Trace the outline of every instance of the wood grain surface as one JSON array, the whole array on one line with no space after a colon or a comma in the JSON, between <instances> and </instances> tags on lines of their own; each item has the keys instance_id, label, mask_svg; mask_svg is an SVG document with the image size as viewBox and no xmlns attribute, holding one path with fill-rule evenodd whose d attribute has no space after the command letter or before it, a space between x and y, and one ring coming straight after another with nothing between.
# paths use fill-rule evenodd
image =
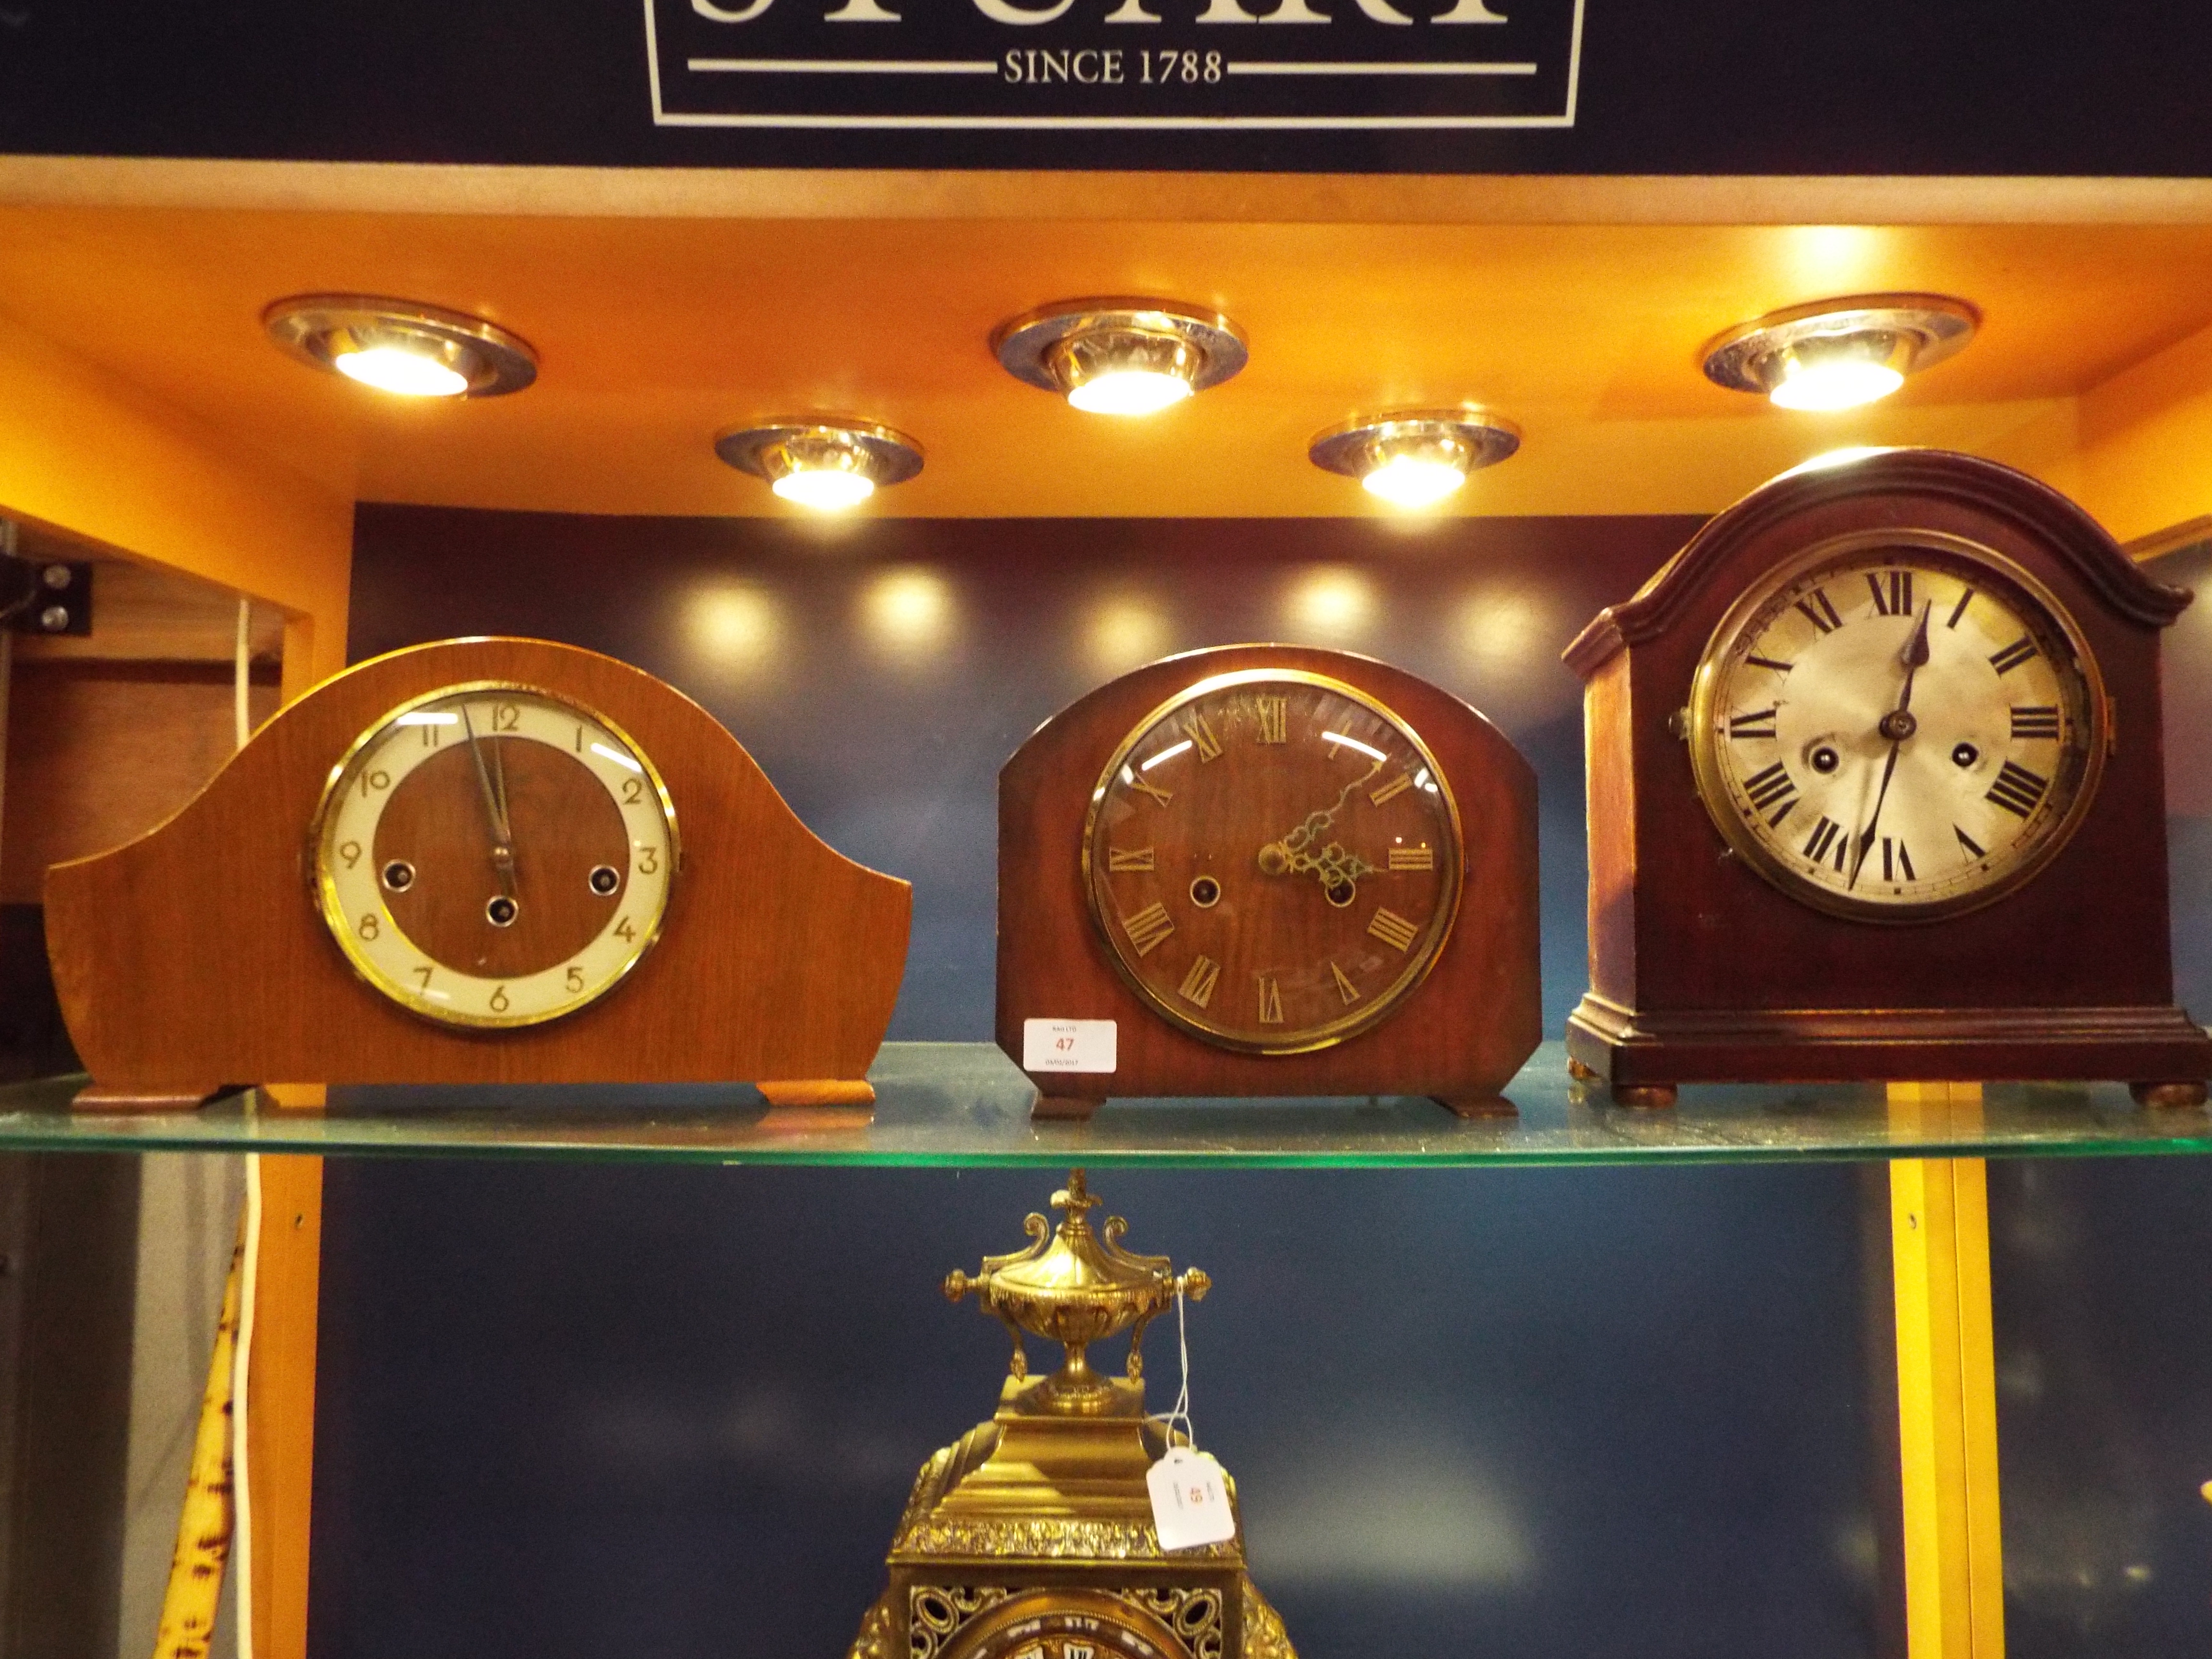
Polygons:
<instances>
[{"instance_id":1,"label":"wood grain surface","mask_svg":"<svg viewBox=\"0 0 2212 1659\"><path fill-rule=\"evenodd\" d=\"M49 951L69 1030L99 1089L130 1094L275 1079L328 1083L799 1080L860 1082L887 1027L903 968L912 901L908 886L838 855L805 828L737 741L698 706L653 678L605 656L539 641L488 639L438 642L379 657L332 678L276 715L174 818L118 851L55 866L46 885ZM661 769L684 830L684 860L661 939L619 988L574 1015L544 1026L492 1033L449 1030L402 1010L356 978L324 927L308 886L308 828L326 777L355 738L398 704L448 684L485 678L540 686L594 708L629 732Z\"/></svg>"},{"instance_id":2,"label":"wood grain surface","mask_svg":"<svg viewBox=\"0 0 2212 1659\"><path fill-rule=\"evenodd\" d=\"M1424 1094L1480 1110L1526 1060L1540 1037L1534 774L1510 742L1475 710L1418 678L1372 659L1316 648L1253 645L1195 652L1135 671L1082 698L1040 728L1006 763L1000 776L1000 906L997 1029L999 1044L1020 1064L1024 1022L1030 1018L1111 1019L1117 1023L1118 1068L1111 1074L1030 1073L1042 1092L1041 1115L1080 1113L1105 1096L1232 1096ZM1086 900L1082 858L1086 817L1102 769L1125 738L1157 708L1203 679L1256 667L1308 672L1342 681L1389 707L1430 749L1459 808L1464 839L1464 884L1455 922L1429 973L1386 1020L1334 1046L1289 1055L1240 1052L1218 1046L1164 1019L1117 973Z\"/></svg>"},{"instance_id":3,"label":"wood grain surface","mask_svg":"<svg viewBox=\"0 0 2212 1659\"><path fill-rule=\"evenodd\" d=\"M2189 598L2145 576L2079 507L2023 475L1968 456L1899 450L1832 470L1784 475L1712 521L1632 600L1602 611L1565 653L1589 684L1591 992L1568 1024L1570 1054L1622 1086L1696 1081L1997 1079L2200 1079L2212 1073L2212 1042L2172 1005L2159 661L2160 634ZM2074 617L2104 672L2117 732L2096 797L2068 844L2025 886L1984 908L1932 922L1885 923L1831 915L1783 894L1729 850L1700 799L1674 716L1688 706L1696 665L1721 617L1745 591L1793 553L1849 533L1911 528L1944 532L2003 553L2039 579Z\"/></svg>"}]
</instances>

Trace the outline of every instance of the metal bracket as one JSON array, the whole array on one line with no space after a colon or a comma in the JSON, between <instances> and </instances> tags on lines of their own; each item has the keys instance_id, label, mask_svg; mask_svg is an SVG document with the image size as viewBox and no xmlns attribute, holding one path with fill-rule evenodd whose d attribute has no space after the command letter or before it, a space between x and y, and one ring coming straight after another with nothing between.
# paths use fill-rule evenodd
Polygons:
<instances>
[{"instance_id":1,"label":"metal bracket","mask_svg":"<svg viewBox=\"0 0 2212 1659\"><path fill-rule=\"evenodd\" d=\"M19 556L16 526L0 520L0 618L12 632L46 635L89 635L93 623L94 566L89 562L43 561Z\"/></svg>"}]
</instances>

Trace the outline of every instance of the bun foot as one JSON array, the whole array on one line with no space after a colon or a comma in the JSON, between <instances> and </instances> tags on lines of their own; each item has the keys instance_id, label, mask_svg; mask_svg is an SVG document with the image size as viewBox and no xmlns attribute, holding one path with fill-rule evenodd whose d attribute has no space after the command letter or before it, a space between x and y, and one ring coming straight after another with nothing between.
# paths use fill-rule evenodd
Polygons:
<instances>
[{"instance_id":1,"label":"bun foot","mask_svg":"<svg viewBox=\"0 0 2212 1659\"><path fill-rule=\"evenodd\" d=\"M1036 1121L1088 1121L1103 1103L1102 1097L1056 1095L1041 1091L1032 1107L1031 1116Z\"/></svg>"},{"instance_id":2,"label":"bun foot","mask_svg":"<svg viewBox=\"0 0 2212 1659\"><path fill-rule=\"evenodd\" d=\"M2205 1104L2208 1097L2208 1085L2203 1080L2183 1080L2179 1081L2139 1081L2130 1084L2130 1095L2138 1104L2153 1109L2182 1109L2200 1107Z\"/></svg>"},{"instance_id":3,"label":"bun foot","mask_svg":"<svg viewBox=\"0 0 2212 1659\"><path fill-rule=\"evenodd\" d=\"M1468 1120L1517 1118L1517 1109L1512 1102L1501 1096L1437 1096L1431 1098L1460 1118Z\"/></svg>"},{"instance_id":4,"label":"bun foot","mask_svg":"<svg viewBox=\"0 0 2212 1659\"><path fill-rule=\"evenodd\" d=\"M864 1080L840 1079L783 1079L758 1082L755 1086L772 1108L829 1107L872 1107L877 1098L872 1085Z\"/></svg>"},{"instance_id":5,"label":"bun foot","mask_svg":"<svg viewBox=\"0 0 2212 1659\"><path fill-rule=\"evenodd\" d=\"M1577 1080L1587 1081L1595 1079L1597 1075L1594 1069L1581 1060L1570 1057L1567 1061L1567 1071L1570 1077Z\"/></svg>"},{"instance_id":6,"label":"bun foot","mask_svg":"<svg viewBox=\"0 0 2212 1659\"><path fill-rule=\"evenodd\" d=\"M1616 1083L1610 1086L1610 1096L1614 1104L1629 1108L1655 1109L1672 1108L1676 1104L1678 1091L1676 1085L1669 1084L1627 1085Z\"/></svg>"}]
</instances>

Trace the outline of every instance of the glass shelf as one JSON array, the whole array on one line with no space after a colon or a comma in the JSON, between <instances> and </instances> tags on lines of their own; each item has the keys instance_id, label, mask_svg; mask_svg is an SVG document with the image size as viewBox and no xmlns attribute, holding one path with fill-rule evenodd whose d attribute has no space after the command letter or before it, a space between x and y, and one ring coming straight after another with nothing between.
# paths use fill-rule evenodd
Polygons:
<instances>
[{"instance_id":1,"label":"glass shelf","mask_svg":"<svg viewBox=\"0 0 2212 1659\"><path fill-rule=\"evenodd\" d=\"M1892 1103L1881 1086L1686 1086L1675 1109L1619 1109L1568 1078L1563 1044L1547 1042L1507 1089L1518 1116L1463 1121L1422 1098L1110 1102L1089 1122L1032 1122L1032 1091L1022 1074L989 1043L887 1043L871 1074L879 1095L872 1122L832 1112L772 1115L748 1085L334 1088L326 1112L281 1110L251 1091L186 1114L90 1115L67 1109L79 1077L0 1086L0 1151L249 1151L333 1155L477 1156L708 1163L881 1165L1431 1166L1733 1162L1941 1156L2081 1156L2212 1152L2212 1116L2202 1110L2146 1111L2118 1085L1989 1085L1980 1108Z\"/></svg>"}]
</instances>

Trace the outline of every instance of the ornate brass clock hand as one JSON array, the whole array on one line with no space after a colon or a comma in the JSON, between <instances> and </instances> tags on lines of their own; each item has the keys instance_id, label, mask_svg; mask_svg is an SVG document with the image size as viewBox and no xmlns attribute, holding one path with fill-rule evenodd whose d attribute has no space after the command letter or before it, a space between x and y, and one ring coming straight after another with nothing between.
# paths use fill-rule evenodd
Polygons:
<instances>
[{"instance_id":1,"label":"ornate brass clock hand","mask_svg":"<svg viewBox=\"0 0 2212 1659\"><path fill-rule=\"evenodd\" d=\"M494 787L484 761L482 744L475 732L465 702L459 710L479 781L493 841L490 851L491 860L499 877L503 895L512 900L514 890L513 848L502 800Z\"/></svg>"},{"instance_id":2,"label":"ornate brass clock hand","mask_svg":"<svg viewBox=\"0 0 2212 1659\"><path fill-rule=\"evenodd\" d=\"M1296 860L1317 834L1332 824L1354 790L1375 776L1386 763L1378 759L1364 775L1346 784L1331 806L1314 811L1300 824L1279 839L1264 845L1259 851L1258 862L1264 873L1273 874L1297 872L1312 867L1311 863L1299 864Z\"/></svg>"},{"instance_id":3,"label":"ornate brass clock hand","mask_svg":"<svg viewBox=\"0 0 2212 1659\"><path fill-rule=\"evenodd\" d=\"M1929 629L1933 602L1923 606L1920 620L1900 657L1906 670L1898 707L1883 716L1876 729L1890 743L1874 811L1859 839L1847 890L1854 890L1875 835L1903 741L1912 735L1917 726L1909 709L1917 671L1929 660Z\"/></svg>"}]
</instances>

